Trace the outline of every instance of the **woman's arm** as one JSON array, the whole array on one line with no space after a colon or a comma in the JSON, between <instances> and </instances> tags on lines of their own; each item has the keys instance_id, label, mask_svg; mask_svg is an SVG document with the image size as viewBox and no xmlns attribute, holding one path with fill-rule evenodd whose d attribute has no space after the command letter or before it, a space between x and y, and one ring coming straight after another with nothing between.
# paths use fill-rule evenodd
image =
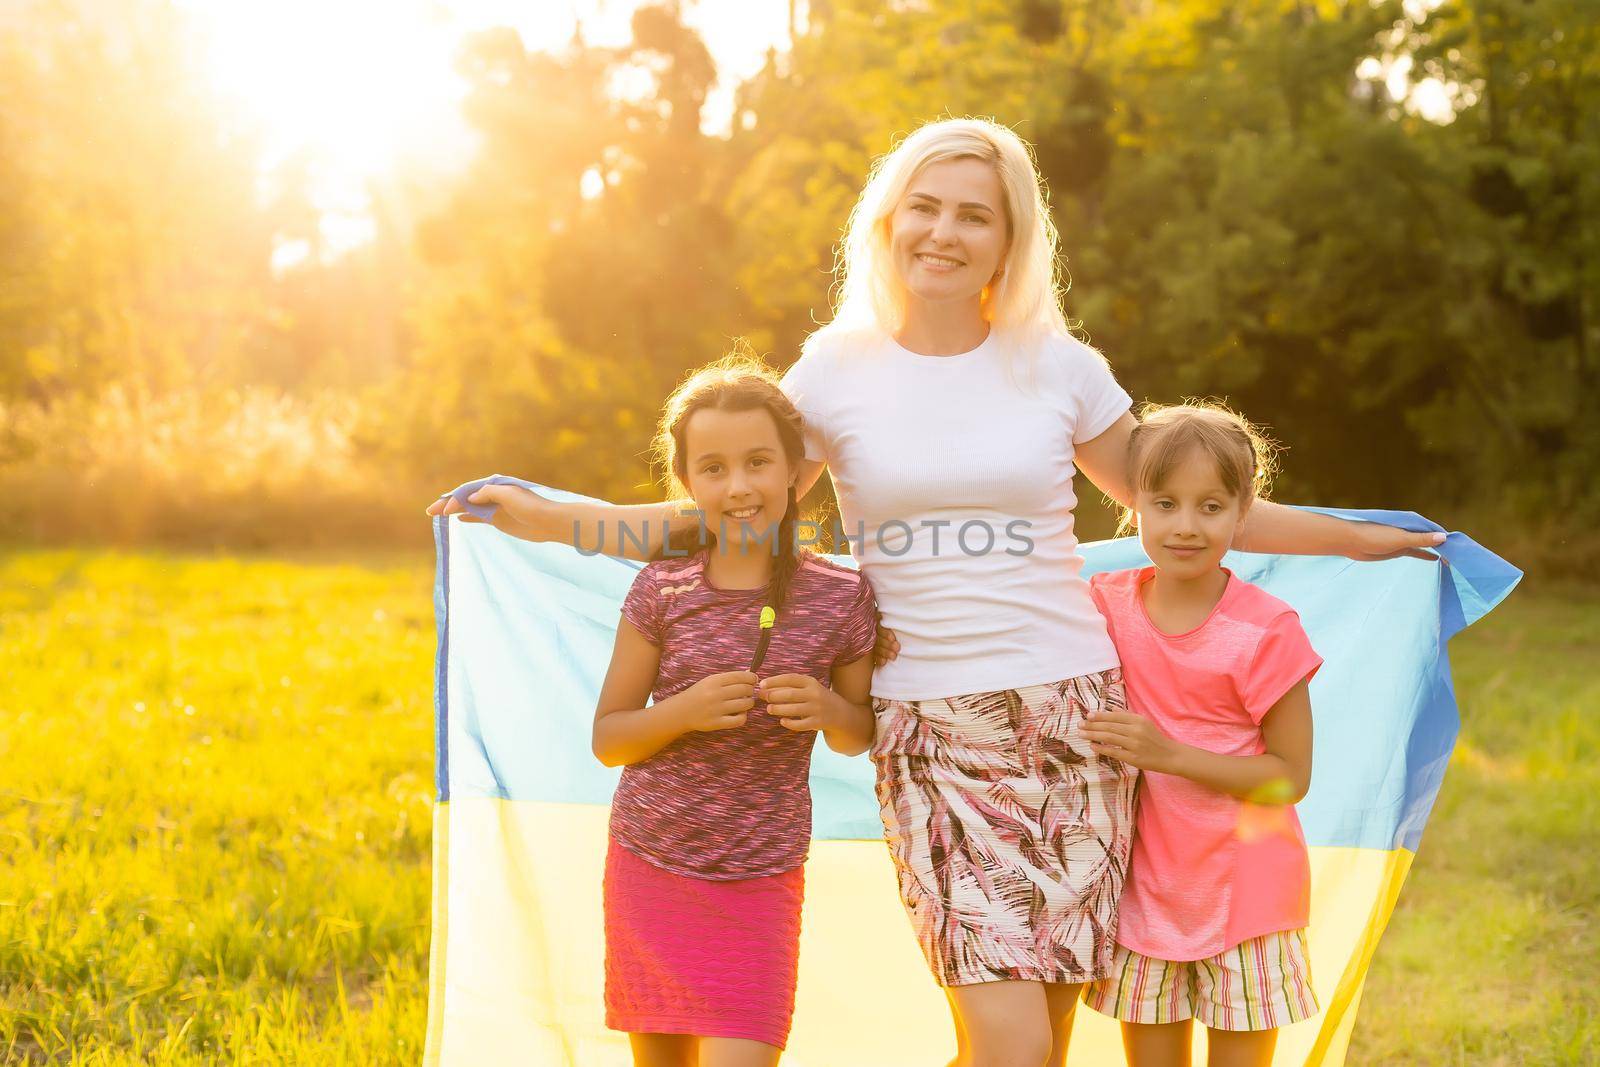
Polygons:
<instances>
[{"instance_id":1,"label":"woman's arm","mask_svg":"<svg viewBox=\"0 0 1600 1067\"><path fill-rule=\"evenodd\" d=\"M555 501L516 485L487 485L469 496L471 503L498 505L492 519L484 520L470 514L450 495L435 501L425 510L428 516L462 514L462 521L477 523L488 522L504 533L534 542L554 542L578 546L585 552L641 560L661 558L668 532L697 530L702 520L693 502L684 500L634 505ZM819 478L826 464L819 461L803 460L796 495L803 497Z\"/></svg>"},{"instance_id":2,"label":"woman's arm","mask_svg":"<svg viewBox=\"0 0 1600 1067\"><path fill-rule=\"evenodd\" d=\"M606 766L618 766L642 762L688 732L728 729L742 726L752 705L756 676L749 672L733 672L709 676L682 692L646 708L657 678L661 651L624 618L619 622L613 655L597 704L592 740L593 753Z\"/></svg>"},{"instance_id":3,"label":"woman's arm","mask_svg":"<svg viewBox=\"0 0 1600 1067\"><path fill-rule=\"evenodd\" d=\"M1342 556L1361 561L1374 561L1407 556L1425 559L1438 558L1426 549L1444 543L1445 533L1414 533L1382 524L1347 520L1258 500L1250 506L1231 547L1247 552ZM1096 438L1075 447L1075 465L1107 496L1123 506L1131 506L1133 499L1129 444L1137 420L1129 412Z\"/></svg>"},{"instance_id":4,"label":"woman's arm","mask_svg":"<svg viewBox=\"0 0 1600 1067\"><path fill-rule=\"evenodd\" d=\"M1133 502L1129 458L1129 445L1132 432L1138 422L1129 411L1094 439L1074 446L1074 463L1103 494L1124 507L1131 507Z\"/></svg>"},{"instance_id":5,"label":"woman's arm","mask_svg":"<svg viewBox=\"0 0 1600 1067\"><path fill-rule=\"evenodd\" d=\"M1239 798L1263 804L1290 804L1298 802L1308 791L1311 777L1312 721L1308 682L1302 680L1277 701L1262 720L1261 728L1267 752L1253 756L1227 756L1174 741L1148 718L1126 712L1111 712L1093 715L1081 729L1097 753L1114 757L1140 769L1176 775Z\"/></svg>"}]
</instances>

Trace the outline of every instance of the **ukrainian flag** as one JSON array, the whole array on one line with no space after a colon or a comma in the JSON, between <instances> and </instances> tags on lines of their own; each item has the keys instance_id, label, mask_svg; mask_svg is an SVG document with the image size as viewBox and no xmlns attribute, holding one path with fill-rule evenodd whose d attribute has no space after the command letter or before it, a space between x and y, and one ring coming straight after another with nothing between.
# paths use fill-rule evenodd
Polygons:
<instances>
[{"instance_id":1,"label":"ukrainian flag","mask_svg":"<svg viewBox=\"0 0 1600 1067\"><path fill-rule=\"evenodd\" d=\"M609 801L619 773L596 762L589 745L593 708L609 658L620 606L639 564L509 538L490 526L436 518L436 803L427 1064L528 1064L537 1067L621 1067L631 1063L626 1038L603 1028L601 882ZM1312 855L1313 897L1309 941L1320 1014L1280 1032L1278 1064L1342 1063L1369 963L1397 899L1448 762L1459 725L1446 650L1448 638L1498 605L1522 574L1459 533L1440 549L1449 567L1409 558L1369 565L1331 557L1229 555L1228 566L1297 608L1325 665L1311 685L1316 729L1313 787L1298 809ZM819 744L812 773L815 808L795 1024L784 1063L796 1067L933 1067L947 1062L955 1047L946 1001L926 970L899 902L891 862L882 840L869 760L841 757ZM1115 1022L1081 1008L1070 1057L1078 1064L1120 1064L1120 1036ZM1136 540L1084 545L1088 573L1145 564ZM1333 511L1337 515L1424 531L1440 528L1409 512ZM557 499L587 499L533 485Z\"/></svg>"}]
</instances>

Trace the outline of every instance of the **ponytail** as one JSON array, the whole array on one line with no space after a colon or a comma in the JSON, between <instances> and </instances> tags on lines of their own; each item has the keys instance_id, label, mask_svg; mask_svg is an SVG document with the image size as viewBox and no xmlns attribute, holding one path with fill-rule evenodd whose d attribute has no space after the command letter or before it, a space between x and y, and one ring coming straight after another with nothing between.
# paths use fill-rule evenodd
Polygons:
<instances>
[{"instance_id":1,"label":"ponytail","mask_svg":"<svg viewBox=\"0 0 1600 1067\"><path fill-rule=\"evenodd\" d=\"M779 525L778 536L778 555L774 565L770 595L768 604L777 612L782 612L800 564L797 531L799 520L799 508L795 488L791 485L788 490L786 511Z\"/></svg>"}]
</instances>

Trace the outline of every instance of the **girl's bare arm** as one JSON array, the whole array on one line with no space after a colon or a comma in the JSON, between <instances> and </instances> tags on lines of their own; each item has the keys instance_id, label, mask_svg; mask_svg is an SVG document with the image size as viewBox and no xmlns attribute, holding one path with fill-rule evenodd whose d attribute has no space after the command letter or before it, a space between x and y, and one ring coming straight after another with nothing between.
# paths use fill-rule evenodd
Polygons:
<instances>
[{"instance_id":1,"label":"girl's bare arm","mask_svg":"<svg viewBox=\"0 0 1600 1067\"><path fill-rule=\"evenodd\" d=\"M1378 523L1352 521L1259 500L1250 505L1232 547L1243 552L1342 556L1361 561L1374 561L1409 556L1426 559L1438 558L1427 550L1444 542L1444 533L1414 533ZM1105 495L1123 506L1130 506L1133 499L1132 473L1130 467L1129 441L1137 420L1128 412L1099 436L1075 447L1075 464Z\"/></svg>"},{"instance_id":2,"label":"girl's bare arm","mask_svg":"<svg viewBox=\"0 0 1600 1067\"><path fill-rule=\"evenodd\" d=\"M1261 721L1266 753L1250 756L1233 756L1215 753L1171 739L1151 720L1128 711L1095 714L1084 723L1082 733L1097 753L1114 757L1140 769L1181 776L1230 795L1260 803L1287 804L1297 803L1308 791L1311 777L1312 721L1308 682L1302 679L1277 701Z\"/></svg>"}]
</instances>

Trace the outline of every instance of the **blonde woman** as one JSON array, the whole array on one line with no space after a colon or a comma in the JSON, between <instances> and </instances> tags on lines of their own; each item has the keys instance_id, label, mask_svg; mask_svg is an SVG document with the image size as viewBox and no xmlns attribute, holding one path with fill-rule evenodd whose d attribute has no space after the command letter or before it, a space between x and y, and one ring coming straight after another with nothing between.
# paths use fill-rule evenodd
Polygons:
<instances>
[{"instance_id":1,"label":"blonde woman","mask_svg":"<svg viewBox=\"0 0 1600 1067\"><path fill-rule=\"evenodd\" d=\"M876 594L885 627L872 686L879 801L903 901L931 972L950 1000L958 1038L957 1067L1058 1067L1065 1062L1073 1015L1083 985L1107 976L1115 949L1117 907L1131 842L1135 771L1093 749L1080 731L1088 714L1126 708L1120 666L1085 581L1073 524L1073 475L1079 468L1112 499L1129 503L1130 400L1097 352L1071 337L1061 308L1056 235L1029 149L1013 132L988 120L960 119L925 124L877 162L846 227L834 318L810 337L782 385L806 419L806 455L796 488L803 497L827 467L837 490L844 534ZM514 536L628 550L623 524L656 552L669 525L695 522L672 503L626 507L556 503L514 486L485 486L471 501L499 505L493 523ZM1251 510L1234 547L1255 551L1342 554L1359 560L1423 554L1441 538L1315 515L1263 502ZM462 510L445 498L430 513Z\"/></svg>"}]
</instances>

